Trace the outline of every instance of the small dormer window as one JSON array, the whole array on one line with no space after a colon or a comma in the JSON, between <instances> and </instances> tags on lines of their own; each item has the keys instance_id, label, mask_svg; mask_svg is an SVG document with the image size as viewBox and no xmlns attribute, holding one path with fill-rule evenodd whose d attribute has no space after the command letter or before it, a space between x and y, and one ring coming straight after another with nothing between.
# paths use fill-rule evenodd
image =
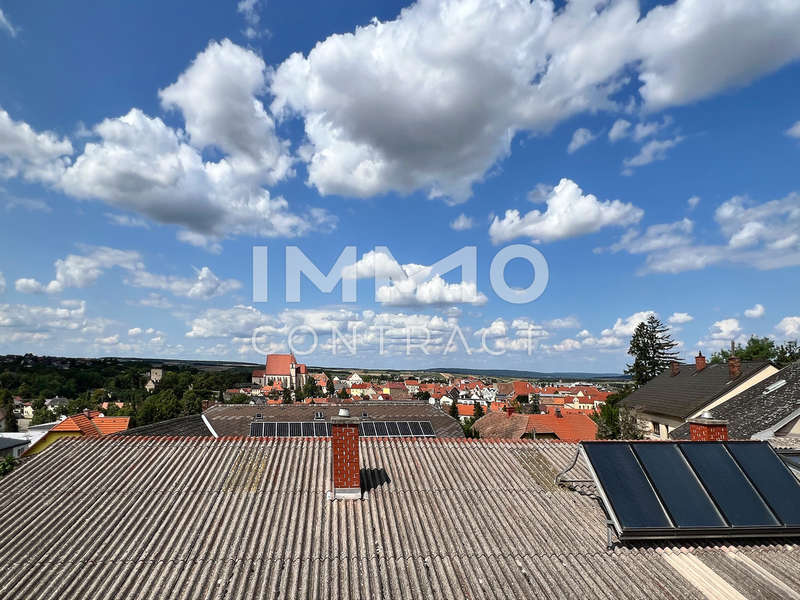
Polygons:
<instances>
[{"instance_id":1,"label":"small dormer window","mask_svg":"<svg viewBox=\"0 0 800 600\"><path fill-rule=\"evenodd\" d=\"M314 414L314 419L316 420L320 420L324 419L324 416L322 411L316 411Z\"/></svg>"}]
</instances>

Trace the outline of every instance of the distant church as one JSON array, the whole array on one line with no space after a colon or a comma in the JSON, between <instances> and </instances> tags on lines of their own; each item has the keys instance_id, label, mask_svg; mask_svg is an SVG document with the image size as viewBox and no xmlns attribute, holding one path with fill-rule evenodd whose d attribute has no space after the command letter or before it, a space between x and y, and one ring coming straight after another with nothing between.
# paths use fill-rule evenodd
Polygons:
<instances>
[{"instance_id":1,"label":"distant church","mask_svg":"<svg viewBox=\"0 0 800 600\"><path fill-rule=\"evenodd\" d=\"M265 369L252 371L252 383L265 386L272 382L280 381L284 388L292 390L301 388L306 382L309 376L306 365L297 362L294 354L271 354L266 357Z\"/></svg>"}]
</instances>

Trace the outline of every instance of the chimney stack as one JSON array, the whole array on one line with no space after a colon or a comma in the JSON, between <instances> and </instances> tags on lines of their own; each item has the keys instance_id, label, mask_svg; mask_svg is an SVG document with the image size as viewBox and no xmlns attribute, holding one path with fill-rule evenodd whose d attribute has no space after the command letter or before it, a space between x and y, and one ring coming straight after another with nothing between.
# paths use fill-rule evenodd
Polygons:
<instances>
[{"instance_id":1,"label":"chimney stack","mask_svg":"<svg viewBox=\"0 0 800 600\"><path fill-rule=\"evenodd\" d=\"M702 371L706 366L706 358L703 356L700 350L695 358L696 372Z\"/></svg>"},{"instance_id":2,"label":"chimney stack","mask_svg":"<svg viewBox=\"0 0 800 600\"><path fill-rule=\"evenodd\" d=\"M337 416L331 417L332 443L332 465L333 489L332 500L361 499L360 465L359 460L359 431L358 426L360 419L356 417L351 417L348 409L341 407Z\"/></svg>"},{"instance_id":3,"label":"chimney stack","mask_svg":"<svg viewBox=\"0 0 800 600\"><path fill-rule=\"evenodd\" d=\"M507 405L505 409L507 417L508 419L514 412L514 407L510 405Z\"/></svg>"},{"instance_id":4,"label":"chimney stack","mask_svg":"<svg viewBox=\"0 0 800 600\"><path fill-rule=\"evenodd\" d=\"M555 409L555 416L558 418L562 418L562 412L560 407L556 406Z\"/></svg>"},{"instance_id":5,"label":"chimney stack","mask_svg":"<svg viewBox=\"0 0 800 600\"><path fill-rule=\"evenodd\" d=\"M671 376L675 376L679 374L680 370L680 366L678 362L673 360L670 364L671 372Z\"/></svg>"},{"instance_id":6,"label":"chimney stack","mask_svg":"<svg viewBox=\"0 0 800 600\"><path fill-rule=\"evenodd\" d=\"M734 380L741 375L741 359L738 357L730 356L728 360L729 374L729 379Z\"/></svg>"},{"instance_id":7,"label":"chimney stack","mask_svg":"<svg viewBox=\"0 0 800 600\"><path fill-rule=\"evenodd\" d=\"M688 420L690 428L690 437L692 441L728 441L728 421L724 419L714 419L710 412L706 411L699 417L693 418Z\"/></svg>"}]
</instances>

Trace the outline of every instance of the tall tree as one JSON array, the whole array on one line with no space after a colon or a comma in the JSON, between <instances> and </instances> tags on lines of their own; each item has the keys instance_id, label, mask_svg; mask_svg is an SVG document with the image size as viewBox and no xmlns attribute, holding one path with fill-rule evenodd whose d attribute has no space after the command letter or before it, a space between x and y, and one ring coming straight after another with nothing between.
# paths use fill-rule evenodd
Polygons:
<instances>
[{"instance_id":1,"label":"tall tree","mask_svg":"<svg viewBox=\"0 0 800 600\"><path fill-rule=\"evenodd\" d=\"M476 401L474 406L474 410L473 414L474 420L477 420L483 416L484 416L484 411L483 406L481 402Z\"/></svg>"},{"instance_id":2,"label":"tall tree","mask_svg":"<svg viewBox=\"0 0 800 600\"><path fill-rule=\"evenodd\" d=\"M637 385L643 385L656 376L669 366L670 362L677 358L678 352L673 349L678 345L671 337L669 333L669 328L653 315L645 321L638 324L632 336L628 354L634 357L633 363L627 366L625 372L631 375Z\"/></svg>"},{"instance_id":3,"label":"tall tree","mask_svg":"<svg viewBox=\"0 0 800 600\"><path fill-rule=\"evenodd\" d=\"M779 368L786 366L795 361L800 360L800 348L797 341L787 341L787 342L779 346L776 353L775 362Z\"/></svg>"},{"instance_id":4,"label":"tall tree","mask_svg":"<svg viewBox=\"0 0 800 600\"><path fill-rule=\"evenodd\" d=\"M450 407L449 414L456 419L459 419L458 405L457 400L452 400Z\"/></svg>"},{"instance_id":5,"label":"tall tree","mask_svg":"<svg viewBox=\"0 0 800 600\"><path fill-rule=\"evenodd\" d=\"M632 387L627 387L619 392L608 396L606 401L599 410L592 414L591 418L598 424L597 439L641 439L643 435L635 414L622 405L621 400L632 391Z\"/></svg>"},{"instance_id":6,"label":"tall tree","mask_svg":"<svg viewBox=\"0 0 800 600\"><path fill-rule=\"evenodd\" d=\"M534 393L529 396L529 406L530 412L535 414L540 412L540 404L539 406L540 398L540 393Z\"/></svg>"},{"instance_id":7,"label":"tall tree","mask_svg":"<svg viewBox=\"0 0 800 600\"><path fill-rule=\"evenodd\" d=\"M14 432L18 431L17 418L13 411L14 409L13 397L8 390L0 390L0 407L4 408L6 422L5 427L5 431L10 432Z\"/></svg>"}]
</instances>

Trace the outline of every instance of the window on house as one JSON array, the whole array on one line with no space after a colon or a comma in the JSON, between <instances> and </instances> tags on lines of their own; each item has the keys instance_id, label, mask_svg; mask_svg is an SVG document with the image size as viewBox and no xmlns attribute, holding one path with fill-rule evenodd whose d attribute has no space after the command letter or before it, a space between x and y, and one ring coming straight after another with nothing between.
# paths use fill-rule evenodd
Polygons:
<instances>
[{"instance_id":1,"label":"window on house","mask_svg":"<svg viewBox=\"0 0 800 600\"><path fill-rule=\"evenodd\" d=\"M657 421L652 421L651 426L652 424L652 429L654 434L660 435L660 425Z\"/></svg>"}]
</instances>

